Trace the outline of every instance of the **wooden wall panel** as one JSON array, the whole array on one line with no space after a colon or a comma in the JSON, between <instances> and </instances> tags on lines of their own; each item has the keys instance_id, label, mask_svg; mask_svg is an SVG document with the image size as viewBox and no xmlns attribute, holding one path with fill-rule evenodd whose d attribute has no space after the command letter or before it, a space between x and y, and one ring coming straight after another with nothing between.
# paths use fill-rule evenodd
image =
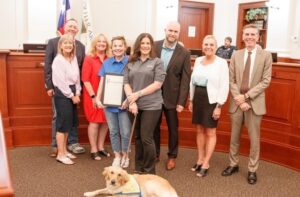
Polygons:
<instances>
[{"instance_id":1,"label":"wooden wall panel","mask_svg":"<svg viewBox=\"0 0 300 197\"><path fill-rule=\"evenodd\" d=\"M0 94L0 109L7 112L6 122L7 126L5 129L6 133L10 128L10 133L11 145L16 146L50 145L51 135L51 122L52 116L51 99L47 96L44 88L43 69L40 64L43 60L43 55L33 54L9 53L4 60L0 58L0 71L6 70L4 78L0 78L0 87L6 95ZM300 65L291 63L273 63L272 81L270 87L266 90L267 113L263 118L261 128L261 158L265 160L280 164L300 171L300 88ZM191 122L191 114L186 108L183 112L179 114L179 143L181 147L185 147L196 148L196 131L195 127ZM230 141L230 116L228 112L228 100L222 109L222 113L217 130L217 137L216 151L228 152ZM83 113L82 105L78 106L80 123L79 130L79 139L81 143L88 143L87 130L87 122ZM247 131L244 127L241 137L241 154L245 155L249 155L249 140ZM162 124L162 144L166 145L168 140L168 133L164 117ZM4 75L0 72L0 76Z\"/></svg>"},{"instance_id":2,"label":"wooden wall panel","mask_svg":"<svg viewBox=\"0 0 300 197\"><path fill-rule=\"evenodd\" d=\"M7 58L9 54L9 51L7 50L0 50L0 112L2 116L3 125L6 144L8 147L12 147L13 145L13 135L12 130L10 126L10 121L8 113L8 109L7 86Z\"/></svg>"}]
</instances>

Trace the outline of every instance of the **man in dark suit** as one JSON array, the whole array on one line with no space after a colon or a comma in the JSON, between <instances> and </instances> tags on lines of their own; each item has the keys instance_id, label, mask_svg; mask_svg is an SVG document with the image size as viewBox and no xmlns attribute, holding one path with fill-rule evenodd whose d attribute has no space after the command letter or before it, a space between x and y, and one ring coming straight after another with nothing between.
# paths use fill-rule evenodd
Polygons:
<instances>
[{"instance_id":1,"label":"man in dark suit","mask_svg":"<svg viewBox=\"0 0 300 197\"><path fill-rule=\"evenodd\" d=\"M56 135L56 113L53 96L54 94L54 87L52 81L52 63L54 59L57 54L58 40L59 42L60 37L56 37L49 40L47 45L45 57L44 77L45 79L45 87L47 91L48 96L52 97L52 107L53 111L52 128L52 142L51 144L52 148L52 152L50 156L55 157L57 152ZM85 150L78 142L78 129L74 127L71 131L68 138L68 149L74 153L77 154L85 152ZM70 34L75 37L78 32L78 22L74 19L69 19L64 26L64 30L65 34ZM85 47L80 41L76 40L76 55L80 68L80 70L85 56Z\"/></svg>"},{"instance_id":2,"label":"man in dark suit","mask_svg":"<svg viewBox=\"0 0 300 197\"><path fill-rule=\"evenodd\" d=\"M260 149L260 127L262 116L266 113L265 96L265 90L269 85L271 80L272 62L272 57L270 53L257 47L256 43L259 37L259 31L255 24L248 24L243 29L243 38L246 48L233 53L230 64L230 85L231 99L229 108L229 112L231 115L231 134L230 151L229 155L230 159L230 165L222 172L222 176L229 176L239 171L238 161L239 162L238 156L241 132L243 124L246 126L250 140L250 151L248 167L248 177L247 179L249 184L255 184L257 180L256 170L258 170Z\"/></svg>"},{"instance_id":3,"label":"man in dark suit","mask_svg":"<svg viewBox=\"0 0 300 197\"><path fill-rule=\"evenodd\" d=\"M177 112L179 113L183 111L188 96L190 79L191 74L190 55L189 51L182 46L178 41L180 30L180 24L177 22L169 22L165 29L165 39L155 42L155 49L158 57L162 59L164 63L164 68L167 74L164 82L162 88L163 99L164 101L163 110L165 115L169 133L168 148L168 161L166 167L167 170L171 170L175 168L175 159L177 158L178 150L178 117ZM157 160L159 160L160 148L160 131L161 117L158 125L157 125L154 137L156 148Z\"/></svg>"}]
</instances>

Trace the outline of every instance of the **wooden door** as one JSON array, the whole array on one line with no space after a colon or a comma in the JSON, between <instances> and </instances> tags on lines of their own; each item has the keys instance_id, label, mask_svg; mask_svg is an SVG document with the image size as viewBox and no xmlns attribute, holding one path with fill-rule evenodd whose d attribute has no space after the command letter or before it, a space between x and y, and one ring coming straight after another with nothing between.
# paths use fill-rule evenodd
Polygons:
<instances>
[{"instance_id":1,"label":"wooden door","mask_svg":"<svg viewBox=\"0 0 300 197\"><path fill-rule=\"evenodd\" d=\"M179 40L184 44L186 48L193 49L202 49L202 41L205 36L209 34L212 34L214 5L213 3L205 3L185 1L179 1L179 10L178 19L181 25L181 31Z\"/></svg>"}]
</instances>

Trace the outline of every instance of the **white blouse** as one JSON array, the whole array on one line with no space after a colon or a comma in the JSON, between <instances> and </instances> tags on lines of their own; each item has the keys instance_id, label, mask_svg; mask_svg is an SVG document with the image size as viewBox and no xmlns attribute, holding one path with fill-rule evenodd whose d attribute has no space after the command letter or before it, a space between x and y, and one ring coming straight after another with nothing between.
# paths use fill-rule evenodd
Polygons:
<instances>
[{"instance_id":1,"label":"white blouse","mask_svg":"<svg viewBox=\"0 0 300 197\"><path fill-rule=\"evenodd\" d=\"M190 89L190 100L192 101L194 96L195 88L197 85L202 83L198 80L204 78L204 76L207 80L207 89L209 102L210 104L217 103L221 105L222 105L226 102L229 90L229 71L227 62L224 58L216 57L216 58L213 63L206 65L204 65L201 63L204 57L204 56L196 58L194 65L194 68L191 76Z\"/></svg>"}]
</instances>

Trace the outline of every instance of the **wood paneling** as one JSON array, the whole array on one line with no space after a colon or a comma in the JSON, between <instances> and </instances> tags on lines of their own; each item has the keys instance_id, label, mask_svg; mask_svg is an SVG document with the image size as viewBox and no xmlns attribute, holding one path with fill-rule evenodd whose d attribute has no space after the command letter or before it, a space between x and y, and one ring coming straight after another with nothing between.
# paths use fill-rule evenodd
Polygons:
<instances>
[{"instance_id":1,"label":"wood paneling","mask_svg":"<svg viewBox=\"0 0 300 197\"><path fill-rule=\"evenodd\" d=\"M7 146L9 147L13 146L13 139L12 130L10 126L10 122L8 112L8 108L7 89L7 59L9 52L8 50L0 50L0 113L2 114L2 118L4 130L4 133L6 141Z\"/></svg>"},{"instance_id":2,"label":"wood paneling","mask_svg":"<svg viewBox=\"0 0 300 197\"><path fill-rule=\"evenodd\" d=\"M51 143L51 129L52 111L51 98L47 96L44 85L44 69L43 64L44 58L44 54L27 54L12 52L7 59L7 84L8 113L10 120L11 129L13 133L13 146L36 145L45 145ZM79 108L79 118L80 124L78 136L81 142L86 143L88 142L86 131L87 127L87 122L84 117L81 105Z\"/></svg>"},{"instance_id":3,"label":"wood paneling","mask_svg":"<svg viewBox=\"0 0 300 197\"><path fill-rule=\"evenodd\" d=\"M2 118L0 114L0 167L0 197L8 197L13 196L14 192L12 186L10 172L8 164L7 152L4 134L4 131L2 123Z\"/></svg>"},{"instance_id":4,"label":"wood paneling","mask_svg":"<svg viewBox=\"0 0 300 197\"><path fill-rule=\"evenodd\" d=\"M267 114L263 118L261 126L261 158L265 160L280 164L300 171L300 117L300 64L274 63L273 68L273 75L270 87L266 91ZM217 151L228 152L230 143L230 117L228 113L228 100L222 109L222 114L218 125L217 132L218 138L216 148ZM179 139L180 146L187 147L196 147L195 136L196 138L196 129L191 123L191 116L187 110L179 115L180 123L180 141ZM249 155L249 140L247 131L244 127L241 138L241 154L245 155ZM165 122L163 120L162 131L163 144L167 144L167 130Z\"/></svg>"},{"instance_id":5,"label":"wood paneling","mask_svg":"<svg viewBox=\"0 0 300 197\"><path fill-rule=\"evenodd\" d=\"M43 69L39 63L43 61L44 55L15 53L2 55L0 61L0 83L1 92L0 99L0 110L6 111L7 117L5 133L11 133L11 146L49 145L51 138L51 120L52 116L51 101L47 95L44 88ZM272 80L271 84L266 93L267 113L263 118L261 128L261 158L265 160L280 164L300 171L300 88L300 65L293 63L279 63L273 63ZM195 140L196 134L195 126L191 122L191 113L185 109L179 116L179 142L181 147L186 147L195 148L196 144ZM218 138L216 148L217 151L228 152L230 141L230 117L228 111L228 100L223 108L217 131ZM87 122L83 114L82 106L80 104L79 109L80 124L79 131L79 139L81 143L88 143L87 132ZM246 129L244 129L241 138L241 154L249 155L249 139ZM167 144L168 135L165 121L163 118L162 129L162 144ZM1 72L4 70L6 75Z\"/></svg>"}]
</instances>

